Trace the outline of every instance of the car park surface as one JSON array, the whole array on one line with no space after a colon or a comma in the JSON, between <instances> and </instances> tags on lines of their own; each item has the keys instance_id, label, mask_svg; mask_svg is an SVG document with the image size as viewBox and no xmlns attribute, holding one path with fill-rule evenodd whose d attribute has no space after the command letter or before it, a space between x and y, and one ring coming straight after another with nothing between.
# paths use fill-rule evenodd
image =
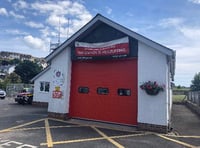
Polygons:
<instances>
[{"instance_id":1,"label":"car park surface","mask_svg":"<svg viewBox=\"0 0 200 148\"><path fill-rule=\"evenodd\" d=\"M173 132L166 134L156 133L144 131L138 131L135 127L131 127L118 125L109 124L94 122L82 120L71 119L65 121L47 117L47 108L43 108L30 105L24 105L24 106L14 103L13 99L6 99L0 101L0 147L3 148L13 147L20 148L41 148L50 147L61 148L65 147L76 148L86 148L90 147L99 148L124 148L122 147L131 148L152 148L168 147L172 148L195 147L200 146L200 137L199 133L195 133L194 129L192 133L185 132L190 128L184 129L178 129L179 123L175 125L176 129L173 130ZM195 118L195 124L200 123L199 119L194 114L193 121ZM172 118L176 117L177 120L182 119L179 114L176 113ZM189 110L185 109L189 114L193 115ZM179 109L185 107L175 106ZM187 124L185 121L182 123ZM185 124L183 127L187 127ZM198 132L198 129L195 130Z\"/></svg>"}]
</instances>

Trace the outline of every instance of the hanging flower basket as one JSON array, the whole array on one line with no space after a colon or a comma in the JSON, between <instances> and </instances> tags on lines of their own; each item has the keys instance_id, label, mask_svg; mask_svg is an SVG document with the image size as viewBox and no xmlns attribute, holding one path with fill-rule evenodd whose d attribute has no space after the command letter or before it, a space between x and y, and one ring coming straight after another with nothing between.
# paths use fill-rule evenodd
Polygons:
<instances>
[{"instance_id":1,"label":"hanging flower basket","mask_svg":"<svg viewBox=\"0 0 200 148\"><path fill-rule=\"evenodd\" d=\"M164 87L165 89L164 85L159 85L156 81L152 82L153 81L147 81L149 82L144 82L141 86L140 84L140 88L143 90L145 90L145 92L149 95L157 95L160 91L164 91Z\"/></svg>"},{"instance_id":2,"label":"hanging flower basket","mask_svg":"<svg viewBox=\"0 0 200 148\"><path fill-rule=\"evenodd\" d=\"M152 90L147 89L145 90L148 95L156 95L160 92L159 91L158 89L150 89Z\"/></svg>"}]
</instances>

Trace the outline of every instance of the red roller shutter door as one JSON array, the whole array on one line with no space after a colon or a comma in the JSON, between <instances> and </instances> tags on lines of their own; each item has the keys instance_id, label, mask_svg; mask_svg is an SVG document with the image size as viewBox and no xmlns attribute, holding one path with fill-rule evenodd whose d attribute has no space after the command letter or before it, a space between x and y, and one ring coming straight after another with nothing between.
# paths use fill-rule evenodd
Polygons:
<instances>
[{"instance_id":1,"label":"red roller shutter door","mask_svg":"<svg viewBox=\"0 0 200 148\"><path fill-rule=\"evenodd\" d=\"M120 60L98 61L85 62L79 61L73 61L72 64L71 94L70 95L70 116L73 117L104 121L118 123L136 125L137 123L137 59L128 60ZM119 88L126 89L131 89L131 96L119 96L118 90ZM109 93L104 95L96 93L98 87L104 88L108 88ZM87 93L79 93L79 87L87 87L89 92Z\"/></svg>"}]
</instances>

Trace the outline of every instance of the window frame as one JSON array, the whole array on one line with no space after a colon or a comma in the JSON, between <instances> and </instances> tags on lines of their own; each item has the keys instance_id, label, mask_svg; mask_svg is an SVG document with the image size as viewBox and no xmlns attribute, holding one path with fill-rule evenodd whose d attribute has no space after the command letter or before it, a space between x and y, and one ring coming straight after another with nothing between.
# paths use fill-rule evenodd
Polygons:
<instances>
[{"instance_id":1,"label":"window frame","mask_svg":"<svg viewBox=\"0 0 200 148\"><path fill-rule=\"evenodd\" d=\"M97 90L97 94L100 95L108 95L109 93L109 88L105 87L98 87ZM103 91L105 92L99 92L102 91ZM107 91L106 93L105 90Z\"/></svg>"},{"instance_id":2,"label":"window frame","mask_svg":"<svg viewBox=\"0 0 200 148\"><path fill-rule=\"evenodd\" d=\"M40 81L40 92L50 92L50 82L44 81Z\"/></svg>"},{"instance_id":3,"label":"window frame","mask_svg":"<svg viewBox=\"0 0 200 148\"><path fill-rule=\"evenodd\" d=\"M131 96L131 89L127 88L118 88L117 91L118 96L126 96L124 97L128 96ZM125 91L129 91L129 94L125 93ZM120 91L121 91L121 92L120 93ZM120 94L121 93L123 94Z\"/></svg>"},{"instance_id":4,"label":"window frame","mask_svg":"<svg viewBox=\"0 0 200 148\"><path fill-rule=\"evenodd\" d=\"M78 93L83 94L88 94L89 92L89 87L85 86L79 86L78 89ZM85 91L84 93L84 88L86 90L87 89L86 93Z\"/></svg>"}]
</instances>

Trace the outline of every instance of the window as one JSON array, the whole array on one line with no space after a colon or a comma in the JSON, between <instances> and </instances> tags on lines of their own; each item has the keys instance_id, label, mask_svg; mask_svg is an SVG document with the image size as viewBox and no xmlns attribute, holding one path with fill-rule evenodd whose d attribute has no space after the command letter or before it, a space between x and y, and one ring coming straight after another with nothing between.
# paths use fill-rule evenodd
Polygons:
<instances>
[{"instance_id":1,"label":"window","mask_svg":"<svg viewBox=\"0 0 200 148\"><path fill-rule=\"evenodd\" d=\"M107 88L103 88L99 87L98 89L97 87L97 94L103 95L107 95L109 93L109 89Z\"/></svg>"},{"instance_id":2,"label":"window","mask_svg":"<svg viewBox=\"0 0 200 148\"><path fill-rule=\"evenodd\" d=\"M50 87L50 83L48 82L40 82L40 91L43 92L49 92Z\"/></svg>"},{"instance_id":3,"label":"window","mask_svg":"<svg viewBox=\"0 0 200 148\"><path fill-rule=\"evenodd\" d=\"M131 96L131 90L129 89L119 88L118 91L118 95L121 96Z\"/></svg>"},{"instance_id":4,"label":"window","mask_svg":"<svg viewBox=\"0 0 200 148\"><path fill-rule=\"evenodd\" d=\"M84 93L85 94L89 93L89 88L87 87L79 87L78 90L79 93Z\"/></svg>"}]
</instances>

